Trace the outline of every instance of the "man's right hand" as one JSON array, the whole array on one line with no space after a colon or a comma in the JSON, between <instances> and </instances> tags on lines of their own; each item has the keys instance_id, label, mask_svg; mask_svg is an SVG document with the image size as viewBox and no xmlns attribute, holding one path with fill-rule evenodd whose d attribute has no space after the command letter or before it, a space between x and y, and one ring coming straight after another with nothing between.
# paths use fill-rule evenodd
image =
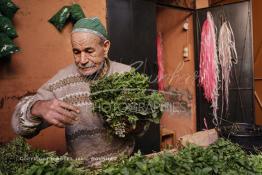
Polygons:
<instances>
[{"instance_id":1,"label":"man's right hand","mask_svg":"<svg viewBox=\"0 0 262 175\"><path fill-rule=\"evenodd\" d=\"M46 100L38 101L32 106L31 110L31 114L34 116L39 116L41 117L49 123L58 127L65 127L65 125L72 124L73 124L73 122L78 120L79 117L76 115L80 113L80 112L79 108L59 100L55 99L51 100Z\"/></svg>"}]
</instances>

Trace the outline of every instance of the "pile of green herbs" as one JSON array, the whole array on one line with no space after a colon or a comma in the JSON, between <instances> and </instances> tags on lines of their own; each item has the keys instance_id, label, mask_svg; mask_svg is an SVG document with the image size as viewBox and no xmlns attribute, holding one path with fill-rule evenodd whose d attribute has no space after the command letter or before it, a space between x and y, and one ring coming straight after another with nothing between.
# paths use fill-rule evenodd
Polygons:
<instances>
[{"instance_id":1,"label":"pile of green herbs","mask_svg":"<svg viewBox=\"0 0 262 175\"><path fill-rule=\"evenodd\" d=\"M54 175L87 175L91 172L83 167L83 162L76 160L74 160L66 155L60 156L56 155L54 152L50 152L42 150L32 149L29 144L26 143L25 139L21 138L22 137L18 137L8 144L0 146L0 175L47 175L45 174Z\"/></svg>"},{"instance_id":2,"label":"pile of green herbs","mask_svg":"<svg viewBox=\"0 0 262 175\"><path fill-rule=\"evenodd\" d=\"M242 150L239 145L237 145L223 139L220 139L215 143L206 148L201 147L194 145L189 145L181 150L176 154L172 154L167 152L156 156L152 158L147 158L140 154L136 154L128 159L120 161L116 164L109 164L104 166L100 173L100 174L105 175L183 175L251 175L255 175L262 174L262 154L254 155L249 155Z\"/></svg>"},{"instance_id":3,"label":"pile of green herbs","mask_svg":"<svg viewBox=\"0 0 262 175\"><path fill-rule=\"evenodd\" d=\"M106 122L109 127L113 132L115 134L120 137L125 137L129 132L136 128L139 122L144 123L150 122L159 123L161 116L161 105L164 101L163 95L156 91L149 91L149 77L145 75L138 73L133 68L130 72L122 73L116 73L94 82L90 87L91 91L90 97L94 105L94 112L97 112Z\"/></svg>"},{"instance_id":4,"label":"pile of green herbs","mask_svg":"<svg viewBox=\"0 0 262 175\"><path fill-rule=\"evenodd\" d=\"M146 157L139 152L130 157L123 157L114 162L107 162L102 165L101 169L91 170L84 167L83 163L81 161L70 159L67 155L58 156L53 152L49 152L41 150L32 150L23 138L18 138L4 146L0 147L0 175L72 175L183 175L257 175L262 174L262 154L250 155L244 152L239 145L234 144L229 141L222 139L220 139L215 143L206 148L193 145L189 145L184 148L175 154L167 151L151 157Z\"/></svg>"}]
</instances>

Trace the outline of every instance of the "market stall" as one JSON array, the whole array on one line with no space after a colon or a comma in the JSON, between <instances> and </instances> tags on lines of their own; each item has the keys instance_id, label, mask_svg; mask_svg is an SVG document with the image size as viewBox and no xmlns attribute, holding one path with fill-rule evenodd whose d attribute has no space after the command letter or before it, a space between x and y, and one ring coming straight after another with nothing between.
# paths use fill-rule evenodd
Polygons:
<instances>
[{"instance_id":1,"label":"market stall","mask_svg":"<svg viewBox=\"0 0 262 175\"><path fill-rule=\"evenodd\" d=\"M0 5L0 84L0 175L68 174L109 175L187 174L191 175L226 174L262 174L262 128L259 124L260 116L256 116L255 105L261 103L259 96L259 87L255 89L256 71L256 60L253 48L259 48L254 36L261 36L252 29L258 26L259 17L255 6L259 4L257 0L159 0L155 1L137 0L65 1L21 1L1 0Z\"/></svg>"}]
</instances>

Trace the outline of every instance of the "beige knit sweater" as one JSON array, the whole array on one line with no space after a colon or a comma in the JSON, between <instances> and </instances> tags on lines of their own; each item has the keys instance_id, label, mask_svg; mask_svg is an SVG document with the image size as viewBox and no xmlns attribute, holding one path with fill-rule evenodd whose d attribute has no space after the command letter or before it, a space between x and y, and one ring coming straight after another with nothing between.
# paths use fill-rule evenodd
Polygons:
<instances>
[{"instance_id":1,"label":"beige knit sweater","mask_svg":"<svg viewBox=\"0 0 262 175\"><path fill-rule=\"evenodd\" d=\"M98 166L102 161L114 159L121 154L126 154L130 155L132 153L134 146L134 138L129 138L121 139L110 134L105 128L101 119L97 114L92 112L92 104L89 99L90 88L89 88L90 80L78 73L76 66L73 64L61 70L38 90L36 95L23 98L17 105L14 113L12 117L12 127L16 133L25 137L32 137L38 134L43 129L50 125L37 116L32 116L30 110L34 103L39 100L47 100L56 98L63 101L79 107L80 109L79 120L72 125L66 126L65 131L68 153L73 157L83 159L88 166ZM130 71L131 67L123 64L111 61L108 61L108 68L105 74L107 76L117 72L121 73L126 71Z\"/></svg>"}]
</instances>

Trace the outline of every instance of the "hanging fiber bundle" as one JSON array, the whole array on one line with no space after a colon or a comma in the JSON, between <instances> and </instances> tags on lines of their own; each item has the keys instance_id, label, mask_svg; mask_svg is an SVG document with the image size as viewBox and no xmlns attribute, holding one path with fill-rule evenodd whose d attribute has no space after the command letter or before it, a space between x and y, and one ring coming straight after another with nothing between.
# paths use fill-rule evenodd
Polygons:
<instances>
[{"instance_id":1,"label":"hanging fiber bundle","mask_svg":"<svg viewBox=\"0 0 262 175\"><path fill-rule=\"evenodd\" d=\"M217 56L216 39L215 26L211 12L207 12L207 18L204 22L202 27L201 38L200 58L199 69L199 80L200 86L202 86L204 91L204 95L208 102L211 102L213 110L214 119L213 121L216 126L217 126L218 122L217 115L218 103L217 105L218 97L218 81L219 77L218 60Z\"/></svg>"},{"instance_id":2,"label":"hanging fiber bundle","mask_svg":"<svg viewBox=\"0 0 262 175\"><path fill-rule=\"evenodd\" d=\"M163 58L163 50L162 35L160 32L157 36L157 55L158 71L158 89L160 90L164 90L164 73Z\"/></svg>"},{"instance_id":3,"label":"hanging fiber bundle","mask_svg":"<svg viewBox=\"0 0 262 175\"><path fill-rule=\"evenodd\" d=\"M226 113L228 110L228 102L229 92L230 74L232 66L232 63L237 64L238 60L235 43L235 39L234 36L233 31L229 22L225 21L222 25L220 29L218 41L219 59L219 61L221 66L222 82L222 113L220 113L223 114L224 102L225 102Z\"/></svg>"}]
</instances>

